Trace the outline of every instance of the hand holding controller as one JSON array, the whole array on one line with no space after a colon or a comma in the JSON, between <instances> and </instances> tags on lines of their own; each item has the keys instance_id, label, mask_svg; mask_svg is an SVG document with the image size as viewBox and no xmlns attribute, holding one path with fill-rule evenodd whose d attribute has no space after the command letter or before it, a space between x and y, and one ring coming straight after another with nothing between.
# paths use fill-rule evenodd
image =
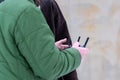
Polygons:
<instances>
[{"instance_id":1,"label":"hand holding controller","mask_svg":"<svg viewBox=\"0 0 120 80\"><path fill-rule=\"evenodd\" d=\"M82 62L83 61L86 55L86 53L87 55L89 51L88 48L85 48L89 39L89 36L86 40L85 43L81 48L80 46L80 42L79 44L80 38L81 37L79 37L77 42L74 43L72 47L76 49L80 52L82 58Z\"/></svg>"}]
</instances>

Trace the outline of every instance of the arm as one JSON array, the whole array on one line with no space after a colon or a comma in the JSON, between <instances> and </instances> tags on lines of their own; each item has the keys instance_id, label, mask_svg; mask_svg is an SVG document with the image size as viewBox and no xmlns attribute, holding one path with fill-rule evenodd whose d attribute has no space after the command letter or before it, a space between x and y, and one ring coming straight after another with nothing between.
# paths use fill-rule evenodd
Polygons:
<instances>
[{"instance_id":1,"label":"arm","mask_svg":"<svg viewBox=\"0 0 120 80\"><path fill-rule=\"evenodd\" d=\"M55 36L55 41L58 41L62 39L67 38L67 40L66 44L71 45L72 44L70 36L68 31L66 22L62 13L58 5L55 0L41 0L41 4L39 5L41 5L41 9L43 13L50 28Z\"/></svg>"},{"instance_id":2,"label":"arm","mask_svg":"<svg viewBox=\"0 0 120 80\"><path fill-rule=\"evenodd\" d=\"M43 17L43 16L39 10L34 8L35 7L28 7L30 8L26 9L24 13L22 13L20 17L16 26L15 33L15 39L19 49L21 53L27 61L32 69L35 75L38 76L42 77L44 79L52 79L57 78L70 72L78 67L80 63L81 59L81 57L79 51L73 48L71 48L61 51L58 50L54 43L55 43L53 35L45 21Z\"/></svg>"},{"instance_id":3,"label":"arm","mask_svg":"<svg viewBox=\"0 0 120 80\"><path fill-rule=\"evenodd\" d=\"M60 40L61 39L67 38L67 40L66 44L71 45L72 45L72 43L69 33L67 26L66 20L65 19L62 13L62 12L59 7L55 0L51 0L54 2L52 2L53 6L54 20L55 24L55 28L56 34L55 35L56 41Z\"/></svg>"}]
</instances>

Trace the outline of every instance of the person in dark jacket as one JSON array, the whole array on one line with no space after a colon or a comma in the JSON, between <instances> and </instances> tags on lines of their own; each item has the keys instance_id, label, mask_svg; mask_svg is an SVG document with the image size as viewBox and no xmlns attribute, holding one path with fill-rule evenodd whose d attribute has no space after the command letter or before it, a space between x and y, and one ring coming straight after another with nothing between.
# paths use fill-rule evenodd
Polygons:
<instances>
[{"instance_id":1,"label":"person in dark jacket","mask_svg":"<svg viewBox=\"0 0 120 80\"><path fill-rule=\"evenodd\" d=\"M67 41L65 43L70 46L72 45L72 43L68 30L66 22L64 17L58 5L55 0L39 0L41 1L37 0L36 1L35 3L38 7L40 4L41 11L42 9L43 14L46 19L47 22L50 28L54 34L55 37L55 41L58 41L62 39L67 38ZM77 73L76 71L77 70L73 71L70 73L58 79L61 80L78 80Z\"/></svg>"}]
</instances>

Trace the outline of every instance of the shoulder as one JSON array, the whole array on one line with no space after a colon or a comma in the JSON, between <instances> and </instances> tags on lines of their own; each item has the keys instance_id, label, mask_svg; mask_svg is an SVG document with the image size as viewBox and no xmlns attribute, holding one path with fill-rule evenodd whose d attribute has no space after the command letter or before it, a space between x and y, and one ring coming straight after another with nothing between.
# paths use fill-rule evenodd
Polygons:
<instances>
[{"instance_id":1,"label":"shoulder","mask_svg":"<svg viewBox=\"0 0 120 80\"><path fill-rule=\"evenodd\" d=\"M27 8L31 7L35 8L35 5L29 1L25 0L16 0L12 2L10 1L12 0L7 0L3 2L0 6L0 11L1 11L10 15L18 16L19 15L24 12Z\"/></svg>"}]
</instances>

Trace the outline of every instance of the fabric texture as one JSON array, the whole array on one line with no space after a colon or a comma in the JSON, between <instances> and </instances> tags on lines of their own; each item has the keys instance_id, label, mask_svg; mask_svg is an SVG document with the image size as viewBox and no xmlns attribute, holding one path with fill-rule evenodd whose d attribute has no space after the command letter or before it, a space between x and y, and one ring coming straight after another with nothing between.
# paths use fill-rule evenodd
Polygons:
<instances>
[{"instance_id":1,"label":"fabric texture","mask_svg":"<svg viewBox=\"0 0 120 80\"><path fill-rule=\"evenodd\" d=\"M67 38L68 40L67 39L67 44L71 45L72 43L68 30L66 22L62 13L58 5L55 1L56 0L39 0L41 1L41 5L40 3L41 7L41 9L45 17L47 22L55 36L55 41L57 41L61 39Z\"/></svg>"},{"instance_id":2,"label":"fabric texture","mask_svg":"<svg viewBox=\"0 0 120 80\"><path fill-rule=\"evenodd\" d=\"M67 43L70 47L72 44L72 43L69 33L67 26L67 24L63 15L58 5L55 0L40 0L40 3L41 9L45 17L47 22L50 27L50 28L54 34L55 38L55 41L61 40L62 39L67 38L67 40L66 45ZM77 74L76 70L72 72L58 79L61 80L78 80Z\"/></svg>"},{"instance_id":3,"label":"fabric texture","mask_svg":"<svg viewBox=\"0 0 120 80\"><path fill-rule=\"evenodd\" d=\"M32 0L6 0L0 4L0 80L54 80L74 70L80 65L81 57L80 53L75 49L73 48L71 48L61 51L58 50L54 43L55 43L54 37L42 14L40 10L35 6Z\"/></svg>"}]
</instances>

